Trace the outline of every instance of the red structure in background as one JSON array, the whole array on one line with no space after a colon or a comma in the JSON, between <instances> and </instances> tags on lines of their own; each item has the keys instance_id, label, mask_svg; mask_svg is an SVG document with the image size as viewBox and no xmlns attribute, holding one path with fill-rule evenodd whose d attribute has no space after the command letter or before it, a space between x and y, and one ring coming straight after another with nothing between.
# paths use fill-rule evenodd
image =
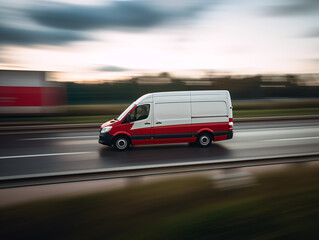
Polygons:
<instances>
[{"instance_id":1,"label":"red structure in background","mask_svg":"<svg viewBox=\"0 0 319 240\"><path fill-rule=\"evenodd\" d=\"M47 81L52 73L53 72L37 71L11 70L0 70L0 113L4 114L27 113L50 113L59 112L62 110L62 106L66 104L66 91L64 85L58 82Z\"/></svg>"}]
</instances>

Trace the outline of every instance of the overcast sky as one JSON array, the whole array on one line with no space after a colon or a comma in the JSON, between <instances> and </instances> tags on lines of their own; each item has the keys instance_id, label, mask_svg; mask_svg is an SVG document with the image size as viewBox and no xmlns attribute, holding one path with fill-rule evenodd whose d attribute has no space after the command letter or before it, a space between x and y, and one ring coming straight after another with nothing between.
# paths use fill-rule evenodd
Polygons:
<instances>
[{"instance_id":1,"label":"overcast sky","mask_svg":"<svg viewBox=\"0 0 319 240\"><path fill-rule=\"evenodd\" d=\"M319 63L319 0L313 0L195 0L129 0L125 1L97 0L42 1L20 0L0 0L0 68L48 70L69 72L69 79L78 79L119 78L139 73L167 71L178 74L197 74L202 71L229 72L235 74L277 73L318 73Z\"/></svg>"}]
</instances>

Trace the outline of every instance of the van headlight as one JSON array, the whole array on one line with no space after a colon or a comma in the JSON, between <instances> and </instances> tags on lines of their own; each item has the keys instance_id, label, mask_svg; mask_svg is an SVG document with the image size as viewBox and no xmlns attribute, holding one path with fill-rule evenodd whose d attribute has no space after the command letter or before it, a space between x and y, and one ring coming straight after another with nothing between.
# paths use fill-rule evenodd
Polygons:
<instances>
[{"instance_id":1,"label":"van headlight","mask_svg":"<svg viewBox=\"0 0 319 240\"><path fill-rule=\"evenodd\" d=\"M112 127L110 126L106 126L108 127L104 127L101 129L101 133L106 133L110 131Z\"/></svg>"}]
</instances>

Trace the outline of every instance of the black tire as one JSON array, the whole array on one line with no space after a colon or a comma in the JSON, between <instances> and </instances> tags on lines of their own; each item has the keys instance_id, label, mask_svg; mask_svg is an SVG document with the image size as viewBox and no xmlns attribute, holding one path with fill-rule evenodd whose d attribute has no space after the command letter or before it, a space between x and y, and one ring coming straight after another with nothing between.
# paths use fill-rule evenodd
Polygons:
<instances>
[{"instance_id":1,"label":"black tire","mask_svg":"<svg viewBox=\"0 0 319 240\"><path fill-rule=\"evenodd\" d=\"M197 144L202 147L208 147L212 142L212 134L207 132L203 133L201 133L197 138Z\"/></svg>"},{"instance_id":2,"label":"black tire","mask_svg":"<svg viewBox=\"0 0 319 240\"><path fill-rule=\"evenodd\" d=\"M129 138L123 135L119 135L121 136L116 137L114 141L113 145L116 150L123 151L127 150L130 146L130 140L128 139Z\"/></svg>"}]
</instances>

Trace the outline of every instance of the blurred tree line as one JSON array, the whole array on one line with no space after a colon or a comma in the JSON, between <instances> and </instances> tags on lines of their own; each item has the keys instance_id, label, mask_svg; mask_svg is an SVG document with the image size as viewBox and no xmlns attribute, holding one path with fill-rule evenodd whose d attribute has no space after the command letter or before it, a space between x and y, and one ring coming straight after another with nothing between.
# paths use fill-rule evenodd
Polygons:
<instances>
[{"instance_id":1,"label":"blurred tree line","mask_svg":"<svg viewBox=\"0 0 319 240\"><path fill-rule=\"evenodd\" d=\"M197 79L173 78L167 73L162 73L158 76L153 76L149 77L145 76L133 78L129 81L107 82L100 84L90 84L66 83L67 93L67 102L69 105L82 104L98 104L121 103L128 103L134 101L142 95L150 92L173 91L206 90L229 90L233 100L265 99L268 98L319 98L319 86L312 86L306 85L299 75L264 76L262 75L240 77L223 76L219 77L213 76Z\"/></svg>"}]
</instances>

